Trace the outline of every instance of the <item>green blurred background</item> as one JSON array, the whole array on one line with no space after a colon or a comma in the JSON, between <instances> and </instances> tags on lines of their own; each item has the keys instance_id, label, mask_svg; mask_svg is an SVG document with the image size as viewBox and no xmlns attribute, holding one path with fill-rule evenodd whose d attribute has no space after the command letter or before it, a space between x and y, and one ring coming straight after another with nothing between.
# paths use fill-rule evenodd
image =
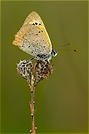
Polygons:
<instances>
[{"instance_id":1,"label":"green blurred background","mask_svg":"<svg viewBox=\"0 0 89 134\"><path fill-rule=\"evenodd\" d=\"M38 129L37 132L40 133L86 133L88 128L88 62L87 64L88 58L88 14L88 1L79 1L81 2L75 1L76 2L70 1L51 1L47 2L37 1L30 2L32 1L11 1L13 2L7 1L8 2L3 1L1 7L1 41L2 75L1 80L2 84L1 97L1 133L28 133L31 128L31 121L29 104L30 98L30 90L25 80L19 76L16 70L16 64L21 60L25 59L27 60L31 58L31 56L22 51L17 47L13 46L12 43L14 39L14 36L18 30L19 30L28 14L33 11L36 11L41 17L43 21L50 36L54 49L58 51L58 55L53 60L54 73L46 80L41 81L36 88L35 101L36 102L35 107L36 111L35 115L35 119L36 125ZM60 50L59 46L70 42L72 42L72 45L64 48L64 50ZM78 49L78 53L75 53L70 49Z\"/></svg>"}]
</instances>

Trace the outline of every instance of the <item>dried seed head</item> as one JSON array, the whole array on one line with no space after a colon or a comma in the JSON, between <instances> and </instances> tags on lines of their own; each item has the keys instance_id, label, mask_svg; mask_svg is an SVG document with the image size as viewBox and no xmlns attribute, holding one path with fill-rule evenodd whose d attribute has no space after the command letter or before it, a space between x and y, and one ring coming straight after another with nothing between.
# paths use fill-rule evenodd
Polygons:
<instances>
[{"instance_id":1,"label":"dried seed head","mask_svg":"<svg viewBox=\"0 0 89 134\"><path fill-rule=\"evenodd\" d=\"M47 61L43 61L37 60L35 64L33 66L32 60L28 60L30 61L22 60L24 61L20 61L18 65L17 63L17 70L18 72L21 76L22 77L26 79L29 85L31 84L32 75L34 75L35 81L34 87L36 87L37 84L42 80L49 77L52 73L53 71L53 67L51 61L50 63ZM32 91L33 93L33 90Z\"/></svg>"},{"instance_id":2,"label":"dried seed head","mask_svg":"<svg viewBox=\"0 0 89 134\"><path fill-rule=\"evenodd\" d=\"M18 65L17 63L17 70L18 72L21 76L22 77L26 79L28 83L29 84L30 84L30 80L31 78L33 65L31 60L27 61L25 60L21 61L21 59Z\"/></svg>"},{"instance_id":3,"label":"dried seed head","mask_svg":"<svg viewBox=\"0 0 89 134\"><path fill-rule=\"evenodd\" d=\"M52 73L53 71L52 63L50 63L47 61L37 61L36 68L36 75L35 86L42 80L49 77Z\"/></svg>"}]
</instances>

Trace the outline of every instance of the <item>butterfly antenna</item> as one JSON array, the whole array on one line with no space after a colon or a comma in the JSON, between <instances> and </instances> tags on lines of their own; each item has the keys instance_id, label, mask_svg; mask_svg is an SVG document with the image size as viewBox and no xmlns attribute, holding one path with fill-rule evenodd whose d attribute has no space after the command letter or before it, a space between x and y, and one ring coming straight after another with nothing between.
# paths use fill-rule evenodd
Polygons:
<instances>
[{"instance_id":1,"label":"butterfly antenna","mask_svg":"<svg viewBox=\"0 0 89 134\"><path fill-rule=\"evenodd\" d=\"M72 42L68 42L70 43L59 46L59 48L62 48L68 46L72 44ZM71 51L75 52L79 52L78 51L77 49L75 49Z\"/></svg>"},{"instance_id":2,"label":"butterfly antenna","mask_svg":"<svg viewBox=\"0 0 89 134\"><path fill-rule=\"evenodd\" d=\"M65 46L71 45L73 43L71 42L67 43L69 44L65 44L58 47L61 48Z\"/></svg>"},{"instance_id":3,"label":"butterfly antenna","mask_svg":"<svg viewBox=\"0 0 89 134\"><path fill-rule=\"evenodd\" d=\"M73 52L78 52L78 50L76 49L74 49Z\"/></svg>"}]
</instances>

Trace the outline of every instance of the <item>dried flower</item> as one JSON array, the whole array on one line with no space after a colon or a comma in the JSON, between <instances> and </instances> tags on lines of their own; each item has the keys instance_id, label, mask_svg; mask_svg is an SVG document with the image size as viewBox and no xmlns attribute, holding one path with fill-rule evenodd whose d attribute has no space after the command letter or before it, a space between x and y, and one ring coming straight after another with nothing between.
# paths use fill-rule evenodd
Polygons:
<instances>
[{"instance_id":1,"label":"dried flower","mask_svg":"<svg viewBox=\"0 0 89 134\"><path fill-rule=\"evenodd\" d=\"M18 72L21 76L22 77L26 79L28 83L29 84L30 84L32 75L34 71L35 83L35 85L33 86L35 86L42 80L46 78L46 79L52 74L53 70L52 63L47 61L43 61L37 60L35 64L33 66L32 60L27 61L25 60L21 61L20 61L18 65L17 63L17 70Z\"/></svg>"}]
</instances>

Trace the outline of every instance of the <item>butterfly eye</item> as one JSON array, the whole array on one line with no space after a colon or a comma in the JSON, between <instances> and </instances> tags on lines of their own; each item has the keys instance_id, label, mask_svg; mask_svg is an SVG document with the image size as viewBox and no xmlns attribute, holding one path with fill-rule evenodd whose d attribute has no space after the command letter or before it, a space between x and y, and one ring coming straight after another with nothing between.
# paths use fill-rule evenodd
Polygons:
<instances>
[{"instance_id":1,"label":"butterfly eye","mask_svg":"<svg viewBox=\"0 0 89 134\"><path fill-rule=\"evenodd\" d=\"M57 56L57 52L54 50L52 50L51 55L52 53L52 57L53 57Z\"/></svg>"}]
</instances>

